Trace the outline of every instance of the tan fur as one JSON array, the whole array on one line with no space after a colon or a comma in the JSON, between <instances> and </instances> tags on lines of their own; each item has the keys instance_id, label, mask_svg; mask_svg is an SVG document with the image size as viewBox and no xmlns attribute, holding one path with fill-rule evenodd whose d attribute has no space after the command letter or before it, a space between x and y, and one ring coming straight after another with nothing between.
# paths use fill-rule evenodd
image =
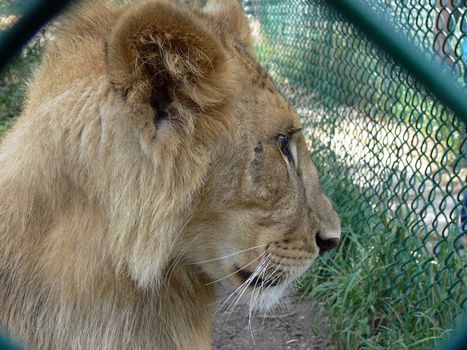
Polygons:
<instances>
[{"instance_id":1,"label":"tan fur","mask_svg":"<svg viewBox=\"0 0 467 350\"><path fill-rule=\"evenodd\" d=\"M0 143L0 322L13 337L36 349L208 349L211 343L210 328L219 284L236 290L243 282L236 265L251 273L260 269L260 260L267 264L261 275L263 281L272 276L279 277L280 286L248 286L246 291L269 305L276 302L288 285L311 265L318 253L316 234L323 239L340 238L339 219L319 187L319 178L310 160L302 133L289 131L300 126L300 120L252 56L246 19L236 1L212 1L203 9L190 8L172 1L152 0L119 7L95 1L63 17L30 84L23 113ZM290 163L278 147L277 134L289 134L294 163Z\"/></svg>"}]
</instances>

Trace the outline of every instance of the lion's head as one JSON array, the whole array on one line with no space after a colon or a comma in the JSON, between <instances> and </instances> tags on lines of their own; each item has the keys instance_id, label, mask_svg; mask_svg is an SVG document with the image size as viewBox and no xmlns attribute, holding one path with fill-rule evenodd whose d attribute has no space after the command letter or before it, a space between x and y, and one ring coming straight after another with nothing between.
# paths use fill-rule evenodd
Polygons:
<instances>
[{"instance_id":1,"label":"lion's head","mask_svg":"<svg viewBox=\"0 0 467 350\"><path fill-rule=\"evenodd\" d=\"M117 22L111 32L107 50L107 66L110 83L128 109L126 116L143 137L142 150L148 152L148 160L155 163L168 162L172 172L167 175L172 186L181 180L183 189L190 188L190 210L176 244L167 252L167 261L183 258L196 265L214 281L222 281L234 288L261 290L260 304L272 304L286 286L306 270L319 254L336 246L340 237L340 223L337 215L320 188L318 174L311 161L301 128L300 118L278 91L269 77L253 58L247 20L236 1L211 1L203 10L191 12L180 5L152 1L130 8ZM179 206L185 206L187 200L185 195Z\"/></svg>"},{"instance_id":2,"label":"lion's head","mask_svg":"<svg viewBox=\"0 0 467 350\"><path fill-rule=\"evenodd\" d=\"M23 114L2 141L0 152L0 269L0 294L5 312L3 320L14 330L38 330L35 335L24 335L24 339L59 339L56 344L71 344L77 339L99 345L104 333L113 326L114 334L106 344L118 344L120 333L132 341L137 333L143 343L153 341L151 330L143 335L135 320L159 328L161 337L172 343L185 321L186 328L194 329L195 319L208 324L207 317L198 317L199 305L210 302L215 285L222 283L241 293L255 292L257 304L266 307L276 302L288 285L308 268L319 254L336 246L340 237L340 220L320 188L317 172L310 159L299 117L276 88L269 77L253 58L250 34L246 18L236 0L212 0L203 8L192 8L174 1L150 0L123 6L112 6L95 0L63 17L63 23L51 37L42 62L31 81ZM88 341L75 323L92 319L94 337ZM168 308L191 304L185 320L175 319ZM40 307L25 319L21 310L32 305ZM167 287L172 293L161 294L161 287ZM39 300L58 301L51 306ZM209 327L198 326L204 333ZM54 319L64 320L59 326ZM174 274L176 283L169 282Z\"/></svg>"}]
</instances>

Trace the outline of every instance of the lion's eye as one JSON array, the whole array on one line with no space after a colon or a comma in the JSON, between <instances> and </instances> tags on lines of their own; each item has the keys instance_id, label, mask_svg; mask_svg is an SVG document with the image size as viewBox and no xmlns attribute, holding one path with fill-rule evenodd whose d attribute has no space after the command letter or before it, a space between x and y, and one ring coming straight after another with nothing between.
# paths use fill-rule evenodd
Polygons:
<instances>
[{"instance_id":1,"label":"lion's eye","mask_svg":"<svg viewBox=\"0 0 467 350\"><path fill-rule=\"evenodd\" d=\"M278 140L280 150L290 163L293 164L293 157L289 147L289 143L288 136L281 134L280 133L277 137L277 142Z\"/></svg>"}]
</instances>

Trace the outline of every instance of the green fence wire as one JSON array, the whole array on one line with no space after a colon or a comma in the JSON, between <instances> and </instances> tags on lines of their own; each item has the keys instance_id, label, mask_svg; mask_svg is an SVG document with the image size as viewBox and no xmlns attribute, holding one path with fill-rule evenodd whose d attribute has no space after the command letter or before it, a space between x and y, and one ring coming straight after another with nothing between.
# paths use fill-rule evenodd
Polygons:
<instances>
[{"instance_id":1,"label":"green fence wire","mask_svg":"<svg viewBox=\"0 0 467 350\"><path fill-rule=\"evenodd\" d=\"M422 349L430 347L453 328L460 315L467 311L466 254L467 246L466 227L461 218L467 195L466 180L467 170L465 117L454 107L456 115L422 86L420 82L381 48L386 43L379 37L379 46L365 36L338 10L330 5L357 2L316 0L243 0L244 5L250 17L259 58L282 91L302 116L313 159L320 172L323 186L334 202L341 215L345 238L338 254L324 257L303 283L328 312L331 328L339 345L345 348ZM387 21L396 33L421 49L425 58L443 69L461 86L467 86L467 3L459 0L363 0L366 7L379 20ZM39 36L0 78L0 133L8 120L16 115L20 99L17 95L25 72L40 53L41 40ZM0 28L9 28L23 11L14 12L0 10ZM0 5L27 4L25 0L0 0Z\"/></svg>"},{"instance_id":2,"label":"green fence wire","mask_svg":"<svg viewBox=\"0 0 467 350\"><path fill-rule=\"evenodd\" d=\"M340 12L330 5L353 1L293 0L247 0L243 3L250 17L257 45L257 55L284 94L296 107L302 116L314 161L320 172L323 186L332 198L341 215L347 238L340 257L320 261L321 268L310 275L308 280L323 282L321 287L311 287L312 292L330 313L330 318L336 338L344 348L428 348L450 329L466 309L466 223L461 223L461 212L466 205L467 145L464 121L467 115L456 115L424 89L420 82L380 47L389 44L379 37L379 45L369 40ZM390 23L394 32L422 50L421 56L450 74L453 84L467 85L467 5L464 1L448 0L365 0L364 4L377 20ZM352 299L350 278L355 278L358 298ZM332 279L343 281L342 274L347 274L345 283L332 283ZM348 288L342 293L330 290ZM363 308L364 317L357 312ZM323 278L315 277L320 272Z\"/></svg>"}]
</instances>

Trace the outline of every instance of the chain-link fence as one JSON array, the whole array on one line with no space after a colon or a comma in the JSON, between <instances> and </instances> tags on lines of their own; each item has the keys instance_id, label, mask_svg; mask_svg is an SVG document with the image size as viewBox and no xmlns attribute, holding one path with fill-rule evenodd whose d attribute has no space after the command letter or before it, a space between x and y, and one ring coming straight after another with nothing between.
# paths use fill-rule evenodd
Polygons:
<instances>
[{"instance_id":1,"label":"chain-link fence","mask_svg":"<svg viewBox=\"0 0 467 350\"><path fill-rule=\"evenodd\" d=\"M342 346L354 349L379 347L388 349L427 348L454 325L455 321L466 309L465 252L467 248L466 223L461 217L466 208L466 156L467 144L464 124L442 104L427 93L413 77L365 37L325 0L248 0L243 2L250 17L257 44L257 55L277 84L302 115L314 162L319 169L323 185L339 210L347 237L339 255L320 262L320 268L308 277L305 284L328 311L336 338ZM467 81L467 5L464 1L448 0L365 0L378 16L391 23L396 31L424 50L426 57L452 73L454 80L465 86Z\"/></svg>"}]
</instances>

